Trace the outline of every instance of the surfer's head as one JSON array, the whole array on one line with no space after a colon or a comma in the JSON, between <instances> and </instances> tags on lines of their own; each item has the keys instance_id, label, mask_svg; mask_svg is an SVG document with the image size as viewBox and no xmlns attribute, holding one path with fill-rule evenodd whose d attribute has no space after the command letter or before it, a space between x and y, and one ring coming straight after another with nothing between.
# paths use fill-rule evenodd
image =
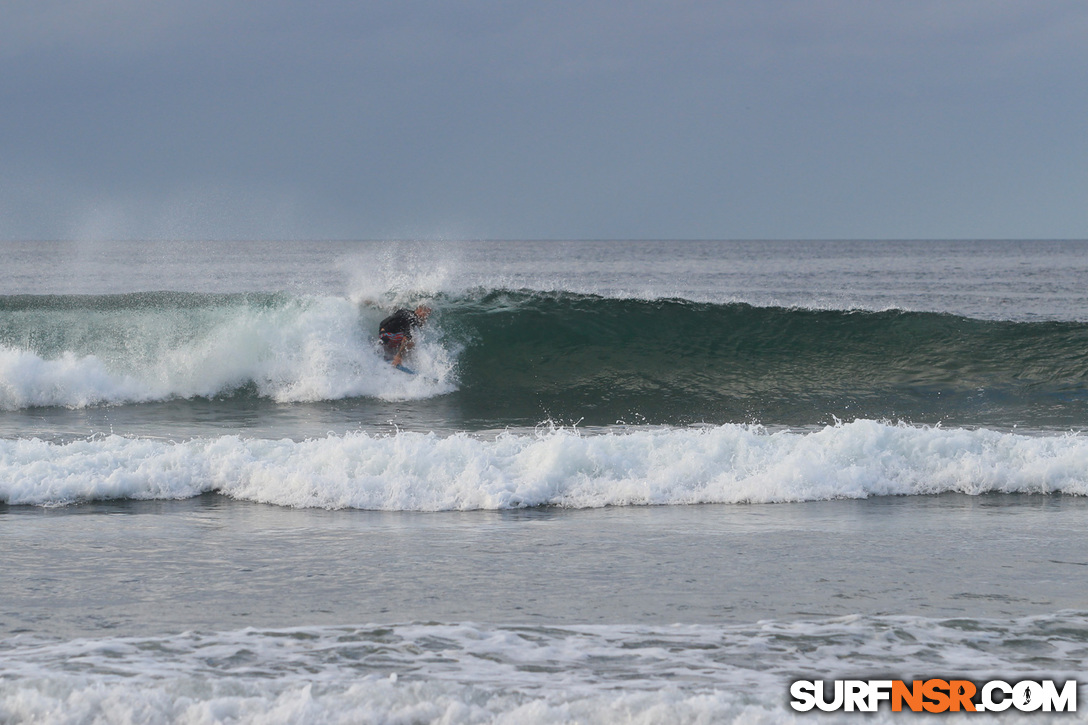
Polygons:
<instances>
[{"instance_id":1,"label":"surfer's head","mask_svg":"<svg viewBox=\"0 0 1088 725\"><path fill-rule=\"evenodd\" d=\"M420 320L422 322L426 321L427 318L431 312L431 308L424 305L419 305L415 310L415 314Z\"/></svg>"}]
</instances>

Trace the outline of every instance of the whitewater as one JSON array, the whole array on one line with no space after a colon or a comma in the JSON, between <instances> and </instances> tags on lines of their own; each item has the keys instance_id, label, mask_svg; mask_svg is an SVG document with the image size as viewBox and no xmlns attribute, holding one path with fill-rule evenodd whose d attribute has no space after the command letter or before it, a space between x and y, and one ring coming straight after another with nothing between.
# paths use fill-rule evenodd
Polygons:
<instances>
[{"instance_id":1,"label":"whitewater","mask_svg":"<svg viewBox=\"0 0 1088 725\"><path fill-rule=\"evenodd\" d=\"M861 420L809 432L779 431L736 425L690 430L655 429L588 434L566 428L519 434L503 432L489 439L462 433L444 437L410 432L382 436L356 432L303 441L252 439L229 436L178 442L115 436L59 444L33 439L0 442L0 501L14 505L58 506L107 499L184 499L212 492L241 500L285 506L407 511L491 510L539 506L584 507L718 503L775 503L889 495L1017 493L1088 494L1088 440L1080 436L1029 436L986 431L931 429Z\"/></svg>"},{"instance_id":2,"label":"whitewater","mask_svg":"<svg viewBox=\"0 0 1088 725\"><path fill-rule=\"evenodd\" d=\"M799 720L786 704L791 679L849 677L1082 678L1088 658L1083 520L1088 510L1088 404L1086 242L654 242L6 243L0 302L0 577L0 722L778 722ZM390 368L374 341L377 322L394 309L420 303L435 308L412 353L413 376ZM970 720L1017 722L1008 712Z\"/></svg>"},{"instance_id":3,"label":"whitewater","mask_svg":"<svg viewBox=\"0 0 1088 725\"><path fill-rule=\"evenodd\" d=\"M1048 635L1049 627L1085 627L1085 618L1067 614L1054 621L1028 617L1003 626L999 632L973 633L961 623L936 623L905 618L848 617L828 622L764 623L743 627L487 627L472 624L290 629L276 632L246 630L219 637L189 634L166 638L133 638L78 642L65 649L31 642L0 654L27 682L52 684L51 691L8 700L11 713L26 717L46 717L63 708L75 719L108 716L128 721L241 722L589 722L803 722L812 717L772 712L752 694L800 674L819 679L840 654L854 654L849 642L866 641L864 656L894 661L903 645L942 651L941 667L967 666L996 675L1015 665L1035 674L1077 676L1068 663L1083 648L1074 637ZM1029 661L1001 642L1010 637L1053 650L1045 661ZM390 668L415 675L415 681L404 683ZM890 713L880 713L875 721L894 722ZM165 648L173 656L166 662L157 654ZM661 682L680 679L687 688Z\"/></svg>"},{"instance_id":4,"label":"whitewater","mask_svg":"<svg viewBox=\"0 0 1088 725\"><path fill-rule=\"evenodd\" d=\"M362 318L349 300L341 298L281 298L271 295L209 295L145 294L115 296L43 298L19 296L0 300L0 310L7 313L0 352L0 409L13 410L30 407L79 407L159 401L174 398L212 397L250 386L256 394L280 402L315 401L367 395L375 397L416 397L449 391L450 385L437 385L437 379L408 379L382 364L370 339L358 333L363 322L376 323L381 318L378 310ZM448 362L427 358L428 369L450 367Z\"/></svg>"}]
</instances>

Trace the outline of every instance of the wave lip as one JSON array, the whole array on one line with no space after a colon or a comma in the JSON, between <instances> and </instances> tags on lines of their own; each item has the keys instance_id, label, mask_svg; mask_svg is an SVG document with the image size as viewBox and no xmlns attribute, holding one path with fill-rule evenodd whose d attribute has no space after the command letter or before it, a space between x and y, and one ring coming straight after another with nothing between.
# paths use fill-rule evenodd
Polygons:
<instances>
[{"instance_id":1,"label":"wave lip","mask_svg":"<svg viewBox=\"0 0 1088 725\"><path fill-rule=\"evenodd\" d=\"M540 506L579 508L633 505L775 503L891 495L1014 493L1088 494L1088 440L1076 435L1031 436L987 430L945 429L860 420L816 430L770 432L758 426L730 425L702 429L656 428L589 435L563 428L531 434L502 433L491 441L464 433L446 436L408 432L372 436L360 431L305 441L246 439L234 435L177 442L114 436L57 444L34 439L0 441L0 500L11 505L61 505L103 499L182 499L212 492L243 500L291 507L344 508L395 511L493 510Z\"/></svg>"}]
</instances>

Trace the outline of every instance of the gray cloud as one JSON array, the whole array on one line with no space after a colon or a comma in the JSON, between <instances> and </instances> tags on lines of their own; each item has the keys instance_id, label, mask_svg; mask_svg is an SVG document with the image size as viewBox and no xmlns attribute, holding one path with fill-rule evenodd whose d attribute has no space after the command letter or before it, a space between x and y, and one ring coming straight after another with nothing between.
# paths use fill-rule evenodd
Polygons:
<instances>
[{"instance_id":1,"label":"gray cloud","mask_svg":"<svg viewBox=\"0 0 1088 725\"><path fill-rule=\"evenodd\" d=\"M522 3L64 2L7 3L0 32L0 237L368 238L383 237L744 237L1088 237L1088 50L1088 7L1079 2L728 2Z\"/></svg>"}]
</instances>

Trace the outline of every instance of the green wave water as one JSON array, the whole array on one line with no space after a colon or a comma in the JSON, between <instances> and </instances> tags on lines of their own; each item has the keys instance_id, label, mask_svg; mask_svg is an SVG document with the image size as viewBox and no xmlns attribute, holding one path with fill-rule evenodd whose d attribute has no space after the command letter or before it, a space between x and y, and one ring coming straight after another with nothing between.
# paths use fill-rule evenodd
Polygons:
<instances>
[{"instance_id":1,"label":"green wave water","mask_svg":"<svg viewBox=\"0 0 1088 725\"><path fill-rule=\"evenodd\" d=\"M826 422L830 416L905 419L933 422L1075 426L1088 420L1088 324L1067 322L995 322L925 312L816 310L754 307L746 304L710 304L676 300L628 300L579 295L493 292L455 310L450 325L468 331L466 348L461 355L462 389L475 412L497 418L514 417L531 408L561 420L578 419L607 425L616 421L663 423L721 422L743 420L793 424Z\"/></svg>"}]
</instances>

